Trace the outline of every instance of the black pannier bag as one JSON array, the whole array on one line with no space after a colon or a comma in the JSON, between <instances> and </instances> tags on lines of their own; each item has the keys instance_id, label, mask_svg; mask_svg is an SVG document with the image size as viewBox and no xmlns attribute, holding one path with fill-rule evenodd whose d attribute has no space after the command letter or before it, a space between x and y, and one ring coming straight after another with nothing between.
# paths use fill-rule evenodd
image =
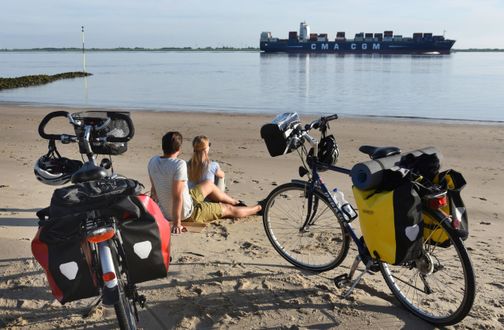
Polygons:
<instances>
[{"instance_id":1,"label":"black pannier bag","mask_svg":"<svg viewBox=\"0 0 504 330\"><path fill-rule=\"evenodd\" d=\"M439 172L440 166L441 161L437 153L429 154L423 154L416 156L410 153L402 157L400 161L400 166L406 168L410 169L414 169L414 171L430 181L433 181L436 176Z\"/></svg>"},{"instance_id":2,"label":"black pannier bag","mask_svg":"<svg viewBox=\"0 0 504 330\"><path fill-rule=\"evenodd\" d=\"M93 131L91 134L91 140L90 142L92 150L95 154L120 155L127 151L127 142L108 142L104 144L93 140L97 138L110 137L112 136L121 138L128 136L130 132L127 122L120 116L130 116L130 112L108 112L90 111L71 114L74 120L82 120L86 124L97 124L99 125L109 118L112 120L107 127L99 131ZM75 132L78 137L82 137L84 134L84 126L74 126ZM83 143L79 143L79 149L80 153L86 153Z\"/></svg>"},{"instance_id":3,"label":"black pannier bag","mask_svg":"<svg viewBox=\"0 0 504 330\"><path fill-rule=\"evenodd\" d=\"M270 156L275 157L289 153L294 149L287 145L288 139L293 131L300 123L299 117L297 113L284 113L275 117L275 119L270 123L263 125L261 129L261 136L265 141Z\"/></svg>"},{"instance_id":4,"label":"black pannier bag","mask_svg":"<svg viewBox=\"0 0 504 330\"><path fill-rule=\"evenodd\" d=\"M149 197L145 195L131 197L134 202L140 209L139 217L126 219L120 223L120 228L129 276L129 280L133 283L139 283L155 279L166 277L169 265L170 257L170 224L164 217L158 205Z\"/></svg>"},{"instance_id":5,"label":"black pannier bag","mask_svg":"<svg viewBox=\"0 0 504 330\"><path fill-rule=\"evenodd\" d=\"M139 217L141 212L139 206L132 201L132 196L140 193L142 187L138 182L128 179L117 179L113 180L100 180L82 183L54 190L50 207L38 212L39 222L39 229L32 243L32 253L45 271L53 295L62 303L99 295L96 276L92 270L89 246L81 231L82 222L89 218L112 217Z\"/></svg>"},{"instance_id":6,"label":"black pannier bag","mask_svg":"<svg viewBox=\"0 0 504 330\"><path fill-rule=\"evenodd\" d=\"M50 214L50 218L57 218L71 216L82 220L88 217L99 217L121 216L125 212L131 212L135 214L139 213L138 207L131 203L127 197L140 194L143 187L138 181L130 179L101 179L98 180L80 183L55 190L51 199Z\"/></svg>"}]
</instances>

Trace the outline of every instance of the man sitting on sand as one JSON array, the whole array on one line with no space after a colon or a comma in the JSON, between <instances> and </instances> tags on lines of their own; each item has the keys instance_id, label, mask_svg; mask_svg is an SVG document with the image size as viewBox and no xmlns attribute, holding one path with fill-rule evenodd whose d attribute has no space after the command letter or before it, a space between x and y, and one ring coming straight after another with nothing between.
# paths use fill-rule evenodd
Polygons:
<instances>
[{"instance_id":1,"label":"man sitting on sand","mask_svg":"<svg viewBox=\"0 0 504 330\"><path fill-rule=\"evenodd\" d=\"M186 228L182 225L182 221L206 222L222 218L239 218L253 215L261 211L261 205L250 206L236 206L239 202L220 190L210 181L204 181L189 190L187 182L188 178L186 162L178 157L181 152L182 136L179 132L168 132L163 136L162 141L163 156L153 156L149 162L148 171L152 186L151 191L152 199L157 200L165 217L173 222L172 233L183 233ZM204 202L207 195L211 200L219 202Z\"/></svg>"}]
</instances>

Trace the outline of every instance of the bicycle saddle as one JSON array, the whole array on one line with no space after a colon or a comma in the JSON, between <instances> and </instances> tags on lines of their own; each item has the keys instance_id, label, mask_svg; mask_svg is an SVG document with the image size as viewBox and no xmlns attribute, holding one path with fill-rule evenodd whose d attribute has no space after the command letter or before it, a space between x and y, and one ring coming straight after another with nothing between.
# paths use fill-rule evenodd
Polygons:
<instances>
[{"instance_id":1,"label":"bicycle saddle","mask_svg":"<svg viewBox=\"0 0 504 330\"><path fill-rule=\"evenodd\" d=\"M402 151L397 147L378 147L366 145L359 147L359 151L360 151L370 156L371 159L378 159L398 154Z\"/></svg>"},{"instance_id":2,"label":"bicycle saddle","mask_svg":"<svg viewBox=\"0 0 504 330\"><path fill-rule=\"evenodd\" d=\"M96 180L104 178L108 175L104 168L97 166L91 163L87 162L76 172L72 175L71 180L72 183L78 183Z\"/></svg>"}]
</instances>

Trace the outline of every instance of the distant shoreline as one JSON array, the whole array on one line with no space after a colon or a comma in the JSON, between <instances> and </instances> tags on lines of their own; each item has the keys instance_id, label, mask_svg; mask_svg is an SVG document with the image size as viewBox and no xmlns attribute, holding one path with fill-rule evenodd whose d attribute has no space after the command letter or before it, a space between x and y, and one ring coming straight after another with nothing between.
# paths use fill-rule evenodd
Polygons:
<instances>
[{"instance_id":1,"label":"distant shoreline","mask_svg":"<svg viewBox=\"0 0 504 330\"><path fill-rule=\"evenodd\" d=\"M210 114L228 116L273 117L279 113L277 112L248 111L242 112L235 112L224 109L214 108L195 108L191 110L183 107L173 107L160 109L156 109L148 107L132 107L105 105L90 106L81 104L77 105L68 105L49 103L15 102L4 101L0 101L0 110L11 107L15 108L40 109L53 108L73 112L78 109L85 111L128 111L138 113L161 113L184 114L202 114L206 115ZM504 121L500 120L457 119L444 117L438 118L434 118L422 116L379 115L363 115L344 113L339 113L339 118L344 118L358 120L369 120L383 122L387 122L391 121L398 122L437 123L460 125L484 125L497 126L501 127L504 123ZM300 115L308 117L316 117L328 114L324 112L316 113L300 113Z\"/></svg>"},{"instance_id":2,"label":"distant shoreline","mask_svg":"<svg viewBox=\"0 0 504 330\"><path fill-rule=\"evenodd\" d=\"M203 52L258 52L261 50L256 47L246 47L242 48L228 47L169 47L155 48L133 47L118 47L116 48L90 48L84 49L88 52L108 52L112 51L131 52L156 52L183 51L192 52L190 51ZM0 52L83 52L82 48L71 47L67 48L43 47L45 48L31 48L9 49L5 48L0 50ZM468 48L466 49L452 49L452 53L461 52L504 52L504 49L498 48Z\"/></svg>"},{"instance_id":3,"label":"distant shoreline","mask_svg":"<svg viewBox=\"0 0 504 330\"><path fill-rule=\"evenodd\" d=\"M259 48L253 47L238 48L230 47L199 47L195 48L189 47L170 47L154 48L132 47L118 47L116 48L86 48L85 51L88 52L116 51L149 52L183 51L216 51L220 52L225 51L259 51ZM62 48L46 47L44 48L16 49L0 49L0 52L32 52L43 51L45 52L50 51L75 52L81 52L84 50L81 48Z\"/></svg>"}]
</instances>

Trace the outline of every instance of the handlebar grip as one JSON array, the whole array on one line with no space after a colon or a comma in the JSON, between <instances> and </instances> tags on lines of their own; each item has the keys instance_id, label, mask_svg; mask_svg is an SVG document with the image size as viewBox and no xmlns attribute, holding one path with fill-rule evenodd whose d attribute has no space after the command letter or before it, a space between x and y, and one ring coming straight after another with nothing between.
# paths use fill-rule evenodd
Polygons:
<instances>
[{"instance_id":1,"label":"handlebar grip","mask_svg":"<svg viewBox=\"0 0 504 330\"><path fill-rule=\"evenodd\" d=\"M339 118L337 114L335 114L325 117L324 118L324 119L326 122L338 119Z\"/></svg>"},{"instance_id":2,"label":"handlebar grip","mask_svg":"<svg viewBox=\"0 0 504 330\"><path fill-rule=\"evenodd\" d=\"M67 111L55 111L57 112L52 112L48 114L44 117L39 125L38 130L39 135L43 138L45 139L52 140L61 140L61 135L51 134L46 134L45 131L45 127L50 120L57 117L63 117L67 118L69 114Z\"/></svg>"},{"instance_id":3,"label":"handlebar grip","mask_svg":"<svg viewBox=\"0 0 504 330\"><path fill-rule=\"evenodd\" d=\"M120 137L108 136L107 139L108 142L127 142L133 138L134 136L135 131L133 123L131 119L128 115L121 113L116 113L118 112L114 113L109 113L110 118L115 119L120 119L125 121L128 127L128 131L129 131L128 135L125 137Z\"/></svg>"}]
</instances>

